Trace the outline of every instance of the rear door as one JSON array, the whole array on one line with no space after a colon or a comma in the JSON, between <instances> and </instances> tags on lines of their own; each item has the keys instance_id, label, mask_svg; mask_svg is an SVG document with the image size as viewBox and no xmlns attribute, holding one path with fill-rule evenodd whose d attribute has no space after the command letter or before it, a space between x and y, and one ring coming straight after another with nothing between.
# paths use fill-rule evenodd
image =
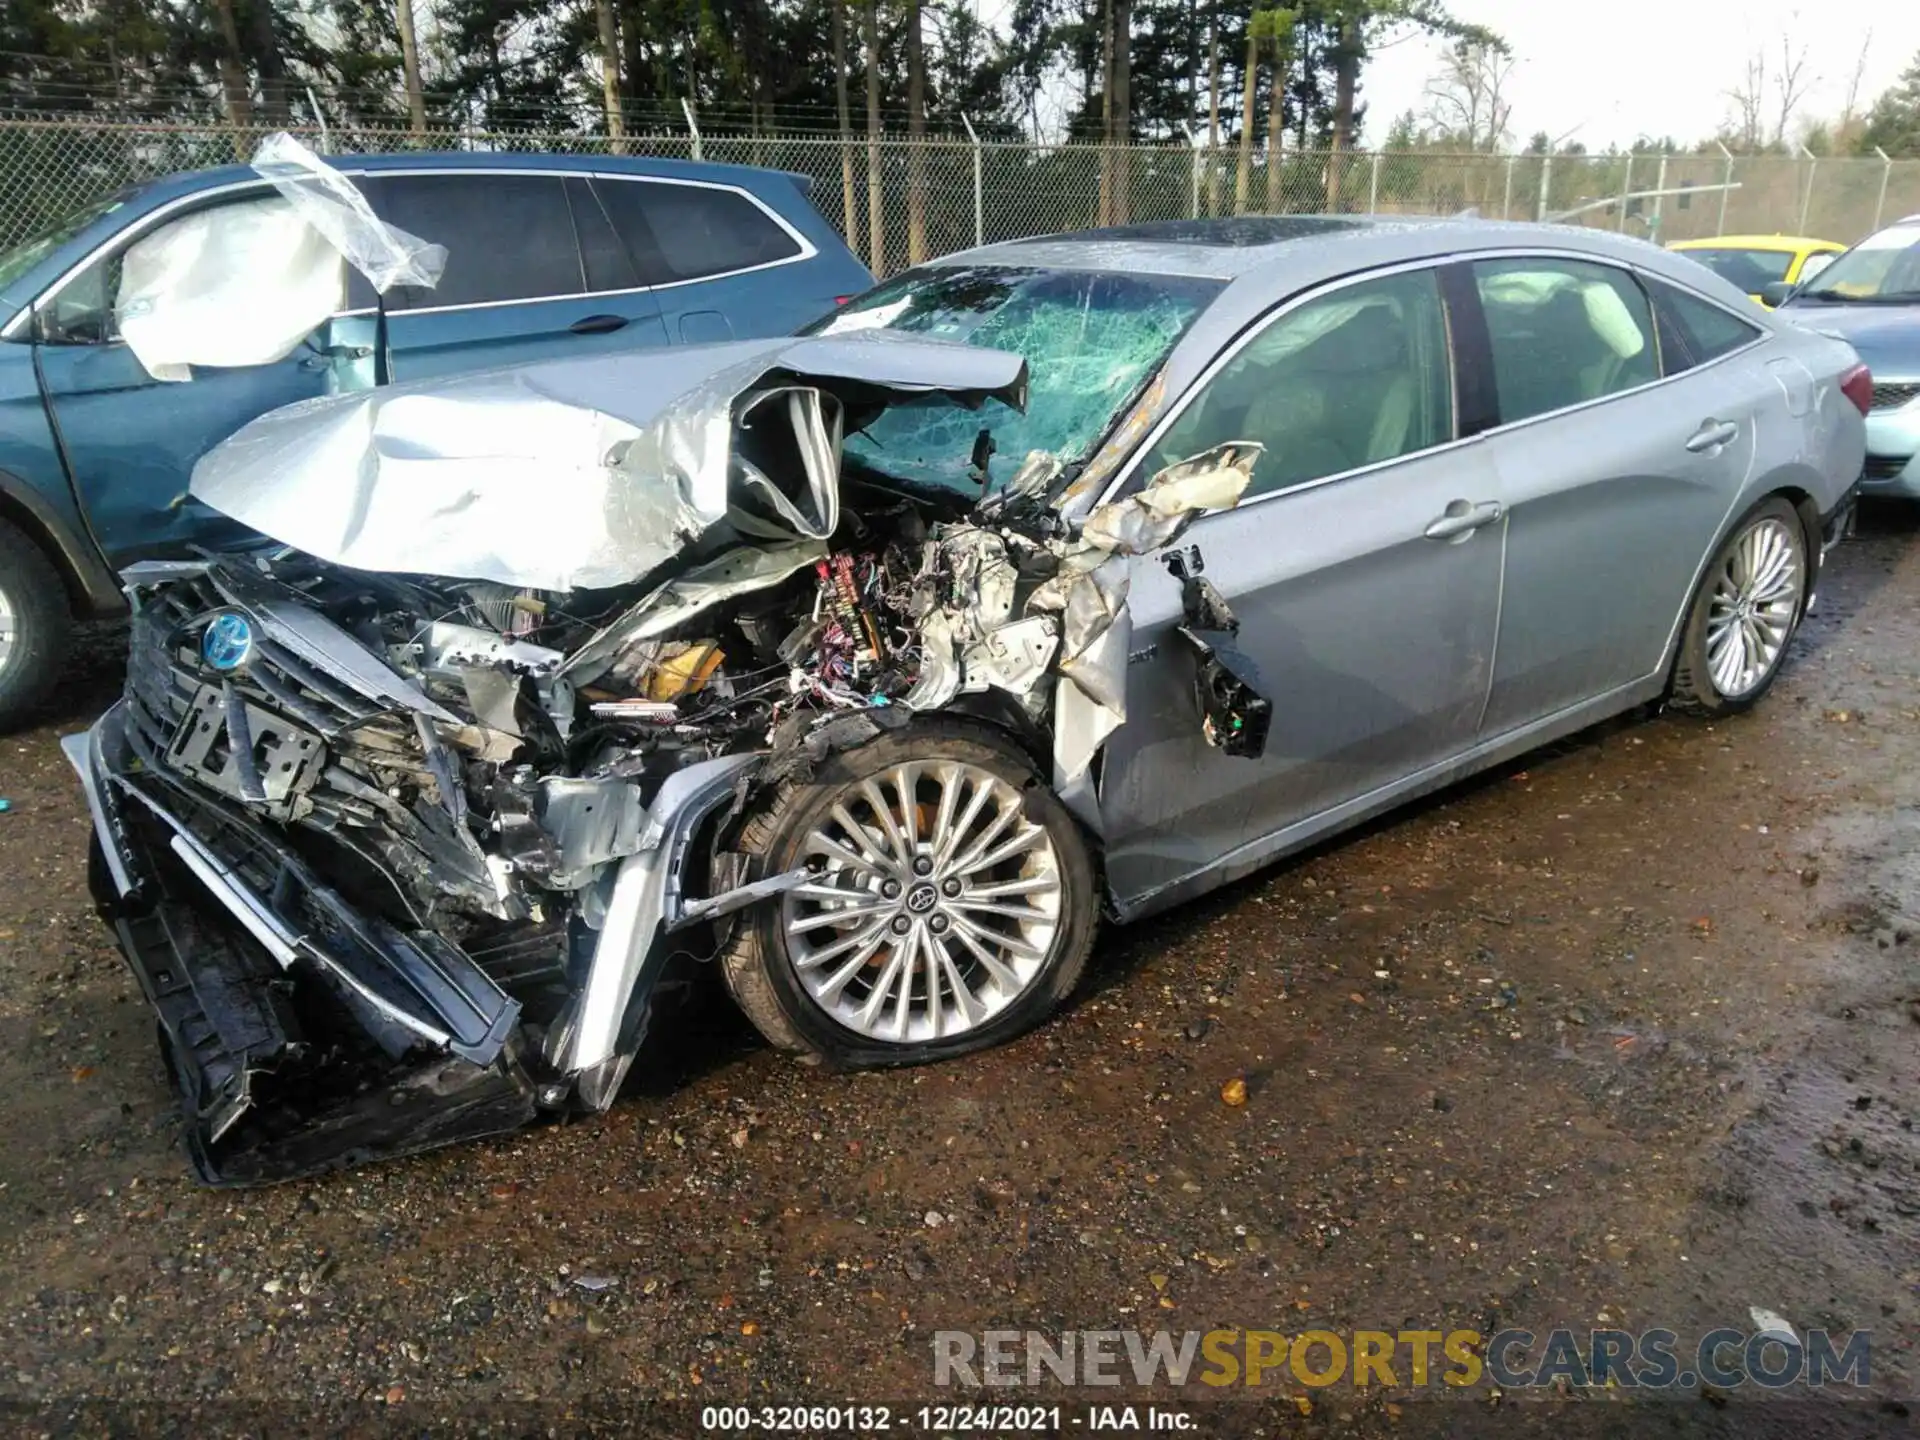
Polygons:
<instances>
[{"instance_id":1,"label":"rear door","mask_svg":"<svg viewBox=\"0 0 1920 1440\"><path fill-rule=\"evenodd\" d=\"M1645 286L1627 269L1559 254L1479 260L1471 266L1485 321L1500 424L1484 437L1508 502L1507 564L1497 660L1484 728L1489 738L1647 678L1662 665L1675 620L1753 462L1761 405L1779 393L1758 367L1758 329L1677 287L1662 286L1659 322ZM1697 365L1679 307L1685 305L1711 337Z\"/></svg>"},{"instance_id":2,"label":"rear door","mask_svg":"<svg viewBox=\"0 0 1920 1440\"><path fill-rule=\"evenodd\" d=\"M1448 763L1471 747L1488 691L1498 619L1504 527L1497 477L1478 442L1457 439L1447 311L1435 270L1420 268L1343 283L1283 309L1226 358L1145 457L1139 476L1228 440L1257 440L1266 446L1239 507L1201 517L1178 546L1195 548L1240 623L1236 643L1253 685L1274 707L1264 756L1232 758L1205 742L1196 719L1192 661L1185 648L1181 588L1156 555L1135 562L1128 600L1133 627L1125 723L1110 740L1100 797L1109 873L1118 894L1136 901L1205 867L1286 844L1269 837L1312 828L1343 807L1365 806L1379 790Z\"/></svg>"},{"instance_id":3,"label":"rear door","mask_svg":"<svg viewBox=\"0 0 1920 1440\"><path fill-rule=\"evenodd\" d=\"M434 172L380 172L356 178L384 220L448 248L447 268L436 288L399 287L386 297L388 373L397 382L535 360L666 344L657 302L612 238L611 226L584 178L551 171L475 170ZM370 309L374 298L363 282L355 283L355 307Z\"/></svg>"},{"instance_id":4,"label":"rear door","mask_svg":"<svg viewBox=\"0 0 1920 1440\"><path fill-rule=\"evenodd\" d=\"M608 215L628 247L642 280L653 287L669 337L676 343L690 344L785 335L833 310L836 300L826 267L807 264L819 252L811 242L761 198L743 188L710 182L599 174L592 180Z\"/></svg>"}]
</instances>

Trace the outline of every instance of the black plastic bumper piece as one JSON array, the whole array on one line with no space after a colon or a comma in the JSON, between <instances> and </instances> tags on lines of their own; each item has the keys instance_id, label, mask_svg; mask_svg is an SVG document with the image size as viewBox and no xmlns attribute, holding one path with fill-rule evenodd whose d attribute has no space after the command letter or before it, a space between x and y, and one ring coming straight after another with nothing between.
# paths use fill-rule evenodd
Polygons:
<instances>
[{"instance_id":1,"label":"black plastic bumper piece","mask_svg":"<svg viewBox=\"0 0 1920 1440\"><path fill-rule=\"evenodd\" d=\"M242 1186L276 1182L512 1131L537 1115L536 1088L510 1042L485 1066L446 1053L410 1054L395 1061L357 1032L353 1012L316 969L285 969L152 847L142 847L159 894L122 901L103 862L90 866L95 898L158 1019L161 1042L182 1105L186 1148L199 1179L212 1186Z\"/></svg>"}]
</instances>

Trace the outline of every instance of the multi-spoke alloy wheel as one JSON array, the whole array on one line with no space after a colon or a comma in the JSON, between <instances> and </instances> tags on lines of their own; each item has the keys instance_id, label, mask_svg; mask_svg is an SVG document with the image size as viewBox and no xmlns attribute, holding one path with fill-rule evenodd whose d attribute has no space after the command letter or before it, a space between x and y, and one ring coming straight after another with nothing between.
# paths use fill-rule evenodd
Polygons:
<instances>
[{"instance_id":1,"label":"multi-spoke alloy wheel","mask_svg":"<svg viewBox=\"0 0 1920 1440\"><path fill-rule=\"evenodd\" d=\"M748 829L743 846L764 855L769 873L804 867L815 877L767 907L737 935L723 968L734 993L759 1028L778 1044L857 1064L935 1058L993 1044L1042 1018L1077 980L1092 934L1091 868L1076 829L1052 794L1034 786L1027 765L985 730L941 722L916 727L835 758L809 785L790 787Z\"/></svg>"},{"instance_id":2,"label":"multi-spoke alloy wheel","mask_svg":"<svg viewBox=\"0 0 1920 1440\"><path fill-rule=\"evenodd\" d=\"M1673 698L1684 706L1714 714L1748 708L1773 682L1803 611L1809 578L1808 549L1801 518L1790 504L1778 498L1763 502L1736 526L1709 566L1694 605L1675 670Z\"/></svg>"},{"instance_id":3,"label":"multi-spoke alloy wheel","mask_svg":"<svg viewBox=\"0 0 1920 1440\"><path fill-rule=\"evenodd\" d=\"M1799 528L1774 516L1763 516L1737 535L1713 577L1707 627L1707 650L1710 679L1721 695L1734 700L1743 697L1771 674L1781 656L1799 610L1803 586Z\"/></svg>"}]
</instances>

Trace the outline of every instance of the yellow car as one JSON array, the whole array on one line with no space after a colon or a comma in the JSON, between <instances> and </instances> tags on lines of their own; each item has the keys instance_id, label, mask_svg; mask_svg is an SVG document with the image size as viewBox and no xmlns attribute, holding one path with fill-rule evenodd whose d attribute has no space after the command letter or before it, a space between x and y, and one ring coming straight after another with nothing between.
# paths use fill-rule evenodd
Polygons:
<instances>
[{"instance_id":1,"label":"yellow car","mask_svg":"<svg viewBox=\"0 0 1920 1440\"><path fill-rule=\"evenodd\" d=\"M1756 302L1764 304L1762 293L1767 285L1782 282L1795 285L1814 276L1848 247L1842 244L1817 238L1776 235L1747 235L1673 242L1668 249L1688 254L1749 294Z\"/></svg>"}]
</instances>

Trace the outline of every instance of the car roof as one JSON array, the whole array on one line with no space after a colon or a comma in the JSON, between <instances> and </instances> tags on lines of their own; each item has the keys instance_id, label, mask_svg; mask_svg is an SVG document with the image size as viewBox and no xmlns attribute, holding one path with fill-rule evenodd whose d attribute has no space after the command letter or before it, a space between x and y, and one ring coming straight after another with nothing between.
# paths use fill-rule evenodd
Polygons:
<instances>
[{"instance_id":1,"label":"car roof","mask_svg":"<svg viewBox=\"0 0 1920 1440\"><path fill-rule=\"evenodd\" d=\"M1689 284L1706 285L1695 262L1679 260L1647 241L1580 226L1487 220L1473 217L1282 216L1162 221L1012 240L947 255L929 262L932 267L1008 265L1053 269L1107 270L1214 278L1228 283L1229 292L1248 301L1376 267L1461 256L1484 251L1538 249L1581 252L1599 259L1660 269Z\"/></svg>"},{"instance_id":2,"label":"car roof","mask_svg":"<svg viewBox=\"0 0 1920 1440\"><path fill-rule=\"evenodd\" d=\"M338 170L373 174L428 170L461 170L511 172L566 171L682 179L762 189L768 176L780 176L807 193L812 179L803 173L717 163L644 156L501 152L411 151L402 153L360 154L326 154L323 159ZM164 199L262 178L251 166L238 164L171 175L140 189L140 198Z\"/></svg>"},{"instance_id":3,"label":"car roof","mask_svg":"<svg viewBox=\"0 0 1920 1440\"><path fill-rule=\"evenodd\" d=\"M1724 235L1715 237L1674 242L1668 247L1679 251L1713 249L1742 249L1771 251L1832 250L1838 251L1847 248L1844 244L1820 238L1782 235Z\"/></svg>"}]
</instances>

